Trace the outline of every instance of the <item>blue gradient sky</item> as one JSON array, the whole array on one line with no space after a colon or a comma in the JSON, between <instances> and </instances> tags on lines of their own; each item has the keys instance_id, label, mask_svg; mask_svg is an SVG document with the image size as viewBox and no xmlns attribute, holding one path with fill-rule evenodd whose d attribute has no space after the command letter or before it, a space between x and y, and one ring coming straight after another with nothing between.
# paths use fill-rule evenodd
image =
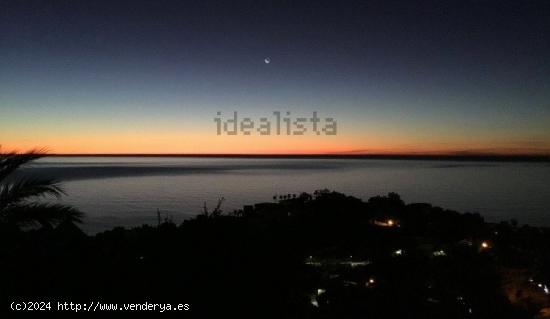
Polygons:
<instances>
[{"instance_id":1,"label":"blue gradient sky","mask_svg":"<svg viewBox=\"0 0 550 319\"><path fill-rule=\"evenodd\" d=\"M550 154L550 4L546 1L425 1L405 4L391 1L275 2L143 1L4 1L0 3L0 142L5 149L45 147L56 153L348 153L376 152L451 153L473 152ZM251 117L269 116L274 110L289 111L296 116L309 116L313 111L338 119L338 136L217 136L214 120L217 110L227 114L234 110ZM266 56L271 58L271 64L263 63Z\"/></svg>"}]
</instances>

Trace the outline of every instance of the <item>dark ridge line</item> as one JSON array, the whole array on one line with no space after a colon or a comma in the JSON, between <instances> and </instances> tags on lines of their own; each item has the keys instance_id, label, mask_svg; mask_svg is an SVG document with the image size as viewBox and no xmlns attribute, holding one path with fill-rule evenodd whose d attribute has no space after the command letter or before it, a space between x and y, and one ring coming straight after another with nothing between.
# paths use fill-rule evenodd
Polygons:
<instances>
[{"instance_id":1,"label":"dark ridge line","mask_svg":"<svg viewBox=\"0 0 550 319\"><path fill-rule=\"evenodd\" d=\"M390 155L384 154L353 155L345 154L138 154L113 154L104 153L100 154L48 154L47 157L170 157L193 158L235 158L294 159L372 159L395 160L435 160L446 161L450 160L459 161L484 161L507 162L550 162L550 155L455 155L433 155L399 154Z\"/></svg>"}]
</instances>

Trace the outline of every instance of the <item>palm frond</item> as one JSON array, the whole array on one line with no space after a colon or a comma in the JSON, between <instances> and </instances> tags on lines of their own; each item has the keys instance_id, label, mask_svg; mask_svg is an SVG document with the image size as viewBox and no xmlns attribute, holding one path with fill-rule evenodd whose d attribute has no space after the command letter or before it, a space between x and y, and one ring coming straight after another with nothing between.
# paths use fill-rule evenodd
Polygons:
<instances>
[{"instance_id":1,"label":"palm frond","mask_svg":"<svg viewBox=\"0 0 550 319\"><path fill-rule=\"evenodd\" d=\"M0 184L0 210L11 205L17 204L29 198L36 197L54 196L58 198L65 194L58 181L53 179L21 179L8 183Z\"/></svg>"},{"instance_id":2,"label":"palm frond","mask_svg":"<svg viewBox=\"0 0 550 319\"><path fill-rule=\"evenodd\" d=\"M0 153L0 181L4 180L4 179L18 168L23 165L35 160L43 157L46 155L46 151L43 149L37 149L22 153L12 152L4 153Z\"/></svg>"},{"instance_id":3,"label":"palm frond","mask_svg":"<svg viewBox=\"0 0 550 319\"><path fill-rule=\"evenodd\" d=\"M32 203L30 204L25 204L15 205L1 211L0 220L9 224L21 226L35 226L39 225L46 226L52 226L65 221L69 221L77 223L81 223L83 214L73 207L60 204L38 203Z\"/></svg>"},{"instance_id":4,"label":"palm frond","mask_svg":"<svg viewBox=\"0 0 550 319\"><path fill-rule=\"evenodd\" d=\"M44 179L18 178L12 179L7 177L20 167L32 161L45 156L46 150L34 150L24 153L11 152L7 153L0 152L0 224L5 224L17 227L32 226L40 225L45 226L52 226L67 221L81 223L83 214L78 210L70 206L60 204L42 203L33 203L28 200L36 197L53 196L59 198L65 194L58 181L53 179Z\"/></svg>"}]
</instances>

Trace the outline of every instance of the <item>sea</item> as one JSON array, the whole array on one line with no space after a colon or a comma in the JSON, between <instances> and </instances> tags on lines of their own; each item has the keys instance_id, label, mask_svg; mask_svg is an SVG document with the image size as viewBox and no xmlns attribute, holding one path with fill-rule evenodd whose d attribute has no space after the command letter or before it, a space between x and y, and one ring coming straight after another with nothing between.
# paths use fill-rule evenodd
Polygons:
<instances>
[{"instance_id":1,"label":"sea","mask_svg":"<svg viewBox=\"0 0 550 319\"><path fill-rule=\"evenodd\" d=\"M60 180L67 194L59 202L74 206L86 214L81 228L87 233L92 234L119 226L130 227L157 223L157 211L163 218L179 223L201 213L205 206L211 211L223 197L222 209L227 214L245 205L273 201L275 196L329 189L367 200L371 197L394 192L398 193L406 203L427 203L461 212L477 212L490 222L516 219L519 223L537 226L550 226L550 162L515 162L388 159L311 158L146 157L84 157L45 157L22 169L24 175L50 177Z\"/></svg>"}]
</instances>

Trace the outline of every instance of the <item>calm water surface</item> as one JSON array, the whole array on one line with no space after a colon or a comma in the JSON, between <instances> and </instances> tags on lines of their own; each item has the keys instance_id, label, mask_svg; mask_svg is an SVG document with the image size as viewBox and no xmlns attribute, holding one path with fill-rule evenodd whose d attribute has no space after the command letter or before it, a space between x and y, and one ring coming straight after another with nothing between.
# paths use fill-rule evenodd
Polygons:
<instances>
[{"instance_id":1,"label":"calm water surface","mask_svg":"<svg viewBox=\"0 0 550 319\"><path fill-rule=\"evenodd\" d=\"M272 201L273 195L306 192L327 188L365 199L390 192L398 192L406 202L426 202L463 212L478 212L490 221L517 219L522 223L550 226L550 163L453 162L449 161L339 159L247 159L211 158L90 157L53 157L42 159L23 171L34 175L49 176L61 179L68 194L63 201L77 207L87 214L83 227L87 232L92 233L118 226L131 226L156 223L156 210L178 222L200 213L204 203L211 208L215 206L218 198L225 197L224 212L240 208L245 204Z\"/></svg>"}]
</instances>

